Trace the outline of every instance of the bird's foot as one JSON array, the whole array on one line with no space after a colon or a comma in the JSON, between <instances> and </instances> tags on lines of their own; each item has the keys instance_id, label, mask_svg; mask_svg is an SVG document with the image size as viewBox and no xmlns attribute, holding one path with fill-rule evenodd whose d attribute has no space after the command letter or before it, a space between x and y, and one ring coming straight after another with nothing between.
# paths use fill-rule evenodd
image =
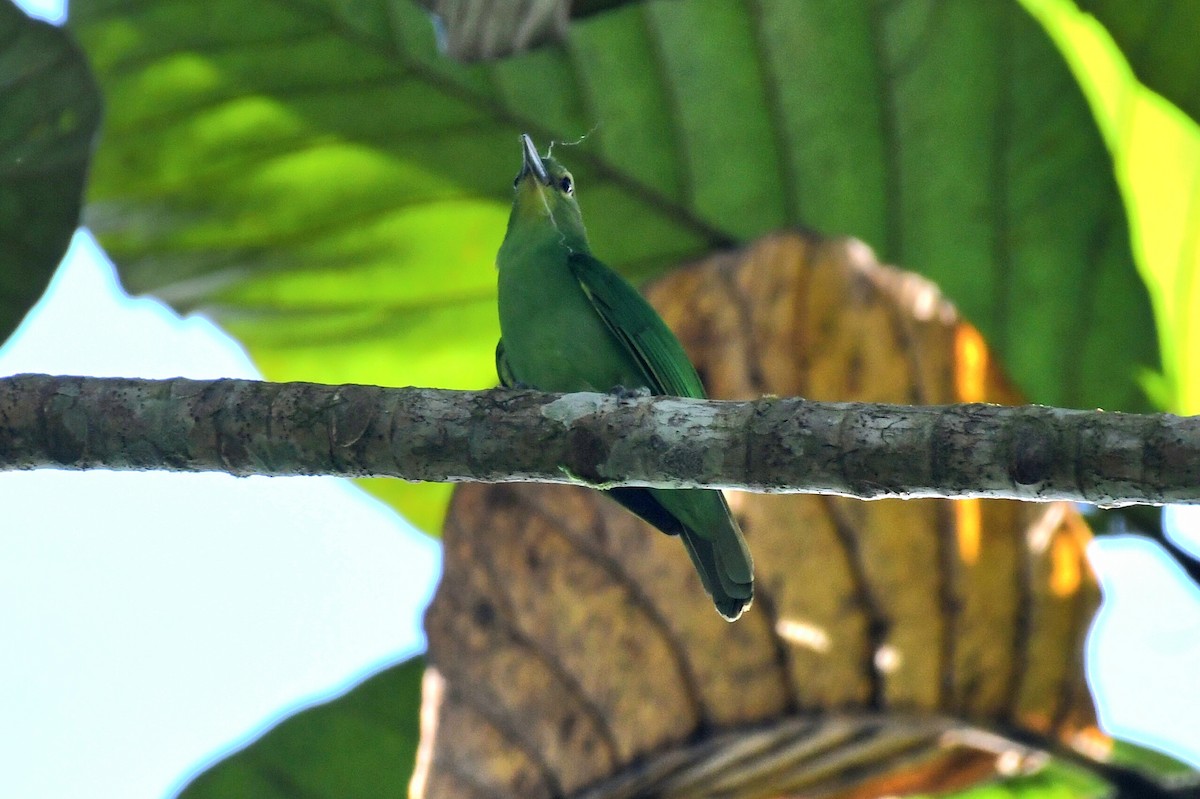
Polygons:
<instances>
[{"instance_id":1,"label":"bird's foot","mask_svg":"<svg viewBox=\"0 0 1200 799\"><path fill-rule=\"evenodd\" d=\"M651 396L651 390L647 387L629 388L622 386L616 386L610 389L608 393L620 399L638 399Z\"/></svg>"}]
</instances>

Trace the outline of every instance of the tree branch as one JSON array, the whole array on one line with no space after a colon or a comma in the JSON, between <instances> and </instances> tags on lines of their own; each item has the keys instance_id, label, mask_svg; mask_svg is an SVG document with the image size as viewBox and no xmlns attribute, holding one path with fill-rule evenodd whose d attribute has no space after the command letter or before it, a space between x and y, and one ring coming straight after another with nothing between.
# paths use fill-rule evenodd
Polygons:
<instances>
[{"instance_id":1,"label":"tree branch","mask_svg":"<svg viewBox=\"0 0 1200 799\"><path fill-rule=\"evenodd\" d=\"M769 397L745 403L580 393L565 395L498 389L479 392L237 380L151 380L21 375L0 379L0 470L41 468L200 471L271 475L390 476L419 481L552 482L604 486L723 487L762 492L819 492L870 498L890 496L999 497L1032 500L1069 499L1099 504L1200 502L1200 418L974 404L919 407L822 402Z\"/></svg>"}]
</instances>

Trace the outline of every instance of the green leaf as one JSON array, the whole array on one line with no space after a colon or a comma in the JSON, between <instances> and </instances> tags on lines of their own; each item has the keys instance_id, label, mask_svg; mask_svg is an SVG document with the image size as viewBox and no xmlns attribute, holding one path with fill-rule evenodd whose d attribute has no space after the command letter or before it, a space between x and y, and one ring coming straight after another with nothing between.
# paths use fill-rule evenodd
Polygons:
<instances>
[{"instance_id":1,"label":"green leaf","mask_svg":"<svg viewBox=\"0 0 1200 799\"><path fill-rule=\"evenodd\" d=\"M1082 769L1077 768L1052 760L1045 768L1031 775L1016 777L993 782L963 791L951 794L943 799L1104 799L1111 795L1111 788L1104 781Z\"/></svg>"},{"instance_id":2,"label":"green leaf","mask_svg":"<svg viewBox=\"0 0 1200 799\"><path fill-rule=\"evenodd\" d=\"M582 143L554 151L574 172L596 255L637 279L790 224L863 238L886 259L933 277L987 337L1030 398L1054 405L1144 409L1137 375L1156 368L1154 321L1133 261L1111 163L1082 94L1048 36L1018 5L1003 3L709 1L632 3L572 23L565 43L490 64L464 66L437 54L428 17L407 0L273 0L269 2L79 0L71 20L99 72L112 111L97 161L88 218L131 291L154 293L182 311L203 310L240 339L270 379L477 387L493 384L495 253L504 232L512 178L520 162L517 134ZM439 519L445 490L411 489L404 510Z\"/></svg>"},{"instance_id":3,"label":"green leaf","mask_svg":"<svg viewBox=\"0 0 1200 799\"><path fill-rule=\"evenodd\" d=\"M88 159L101 114L100 92L89 72L85 58L65 32L45 22L30 18L9 0L0 0L0 342L7 338L43 292L64 253L77 226Z\"/></svg>"},{"instance_id":4,"label":"green leaf","mask_svg":"<svg viewBox=\"0 0 1200 799\"><path fill-rule=\"evenodd\" d=\"M937 799L1112 799L1112 789L1106 782L1086 771L1065 766L1057 762L1052 762L1035 774L990 782L963 791L940 795Z\"/></svg>"},{"instance_id":5,"label":"green leaf","mask_svg":"<svg viewBox=\"0 0 1200 799\"><path fill-rule=\"evenodd\" d=\"M424 658L417 657L390 667L359 684L344 695L291 716L251 744L200 774L179 794L184 799L223 799L236 796L289 799L296 797L350 799L405 795L413 770L419 734L420 685L424 669Z\"/></svg>"},{"instance_id":6,"label":"green leaf","mask_svg":"<svg viewBox=\"0 0 1200 799\"><path fill-rule=\"evenodd\" d=\"M1163 753L1122 740L1116 740L1109 761L1115 765L1136 770L1151 777L1164 786L1178 790L1185 786L1195 789L1200 785L1200 772L1190 766Z\"/></svg>"},{"instance_id":7,"label":"green leaf","mask_svg":"<svg viewBox=\"0 0 1200 799\"><path fill-rule=\"evenodd\" d=\"M1001 780L952 794L946 799L1058 799L1102 799L1113 795L1113 787L1100 776L1082 765L1070 764L1058 759L1052 759L1045 768L1033 774ZM1162 790L1164 795L1173 790L1195 789L1198 773L1187 765L1158 752L1117 740L1110 755L1104 762L1143 774Z\"/></svg>"},{"instance_id":8,"label":"green leaf","mask_svg":"<svg viewBox=\"0 0 1200 799\"><path fill-rule=\"evenodd\" d=\"M1200 30L1200 4L1189 0L1140 0L1136 3L1125 0L1078 0L1080 9L1095 16L1113 37L1141 82L1181 109L1195 121L1200 121L1200 61L1195 56L1196 33Z\"/></svg>"},{"instance_id":9,"label":"green leaf","mask_svg":"<svg viewBox=\"0 0 1200 799\"><path fill-rule=\"evenodd\" d=\"M1138 51L1123 54L1107 30L1089 15L1082 13L1072 0L1023 0L1023 4L1042 22L1064 52L1091 103L1099 126L1113 155L1117 175L1124 194L1139 267L1150 292L1158 327L1163 373L1144 375L1145 386L1160 408L1189 415L1200 412L1200 372L1194 366L1200 356L1200 327L1194 310L1200 303L1200 218L1194 210L1200 206L1200 125L1138 81L1127 58L1138 59ZM1144 9L1164 7L1153 4L1129 4L1126 10L1133 15ZM1164 33L1163 42L1175 41L1174 31Z\"/></svg>"}]
</instances>

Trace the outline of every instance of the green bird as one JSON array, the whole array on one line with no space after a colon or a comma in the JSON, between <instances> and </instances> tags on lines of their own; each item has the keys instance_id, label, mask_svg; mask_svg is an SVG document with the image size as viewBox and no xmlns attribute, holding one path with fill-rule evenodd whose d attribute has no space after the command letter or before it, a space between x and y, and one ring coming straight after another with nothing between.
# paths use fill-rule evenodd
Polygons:
<instances>
[{"instance_id":1,"label":"green bird","mask_svg":"<svg viewBox=\"0 0 1200 799\"><path fill-rule=\"evenodd\" d=\"M496 352L496 369L502 385L560 392L629 390L692 398L706 397L698 375L675 336L636 289L591 254L571 174L553 158L541 158L529 136L522 135L523 163L514 183L514 200L506 234L497 256L500 334ZM719 613L732 622L751 604L753 592L752 562L749 550L722 494L715 490L691 489L668 490L620 487L606 490L609 496L664 533L680 537Z\"/></svg>"}]
</instances>

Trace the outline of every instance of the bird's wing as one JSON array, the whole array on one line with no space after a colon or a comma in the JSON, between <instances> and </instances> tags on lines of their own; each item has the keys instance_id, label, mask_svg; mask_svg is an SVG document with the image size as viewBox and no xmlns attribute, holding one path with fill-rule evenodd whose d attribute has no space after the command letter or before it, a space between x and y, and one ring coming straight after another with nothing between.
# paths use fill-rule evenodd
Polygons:
<instances>
[{"instance_id":1,"label":"bird's wing","mask_svg":"<svg viewBox=\"0 0 1200 799\"><path fill-rule=\"evenodd\" d=\"M639 365L653 393L680 397L705 398L704 388L694 368L679 342L654 310L630 284L594 257L585 253L572 253L568 259L570 268L588 298L608 328Z\"/></svg>"},{"instance_id":2,"label":"bird's wing","mask_svg":"<svg viewBox=\"0 0 1200 799\"><path fill-rule=\"evenodd\" d=\"M734 620L750 605L753 592L752 559L721 492L703 490L663 491L635 488L621 488L608 491L612 497L644 520L669 534L680 534L705 588L723 617ZM606 326L639 366L652 393L704 399L705 393L696 371L675 336L637 290L594 257L575 252L568 257L570 269Z\"/></svg>"}]
</instances>

